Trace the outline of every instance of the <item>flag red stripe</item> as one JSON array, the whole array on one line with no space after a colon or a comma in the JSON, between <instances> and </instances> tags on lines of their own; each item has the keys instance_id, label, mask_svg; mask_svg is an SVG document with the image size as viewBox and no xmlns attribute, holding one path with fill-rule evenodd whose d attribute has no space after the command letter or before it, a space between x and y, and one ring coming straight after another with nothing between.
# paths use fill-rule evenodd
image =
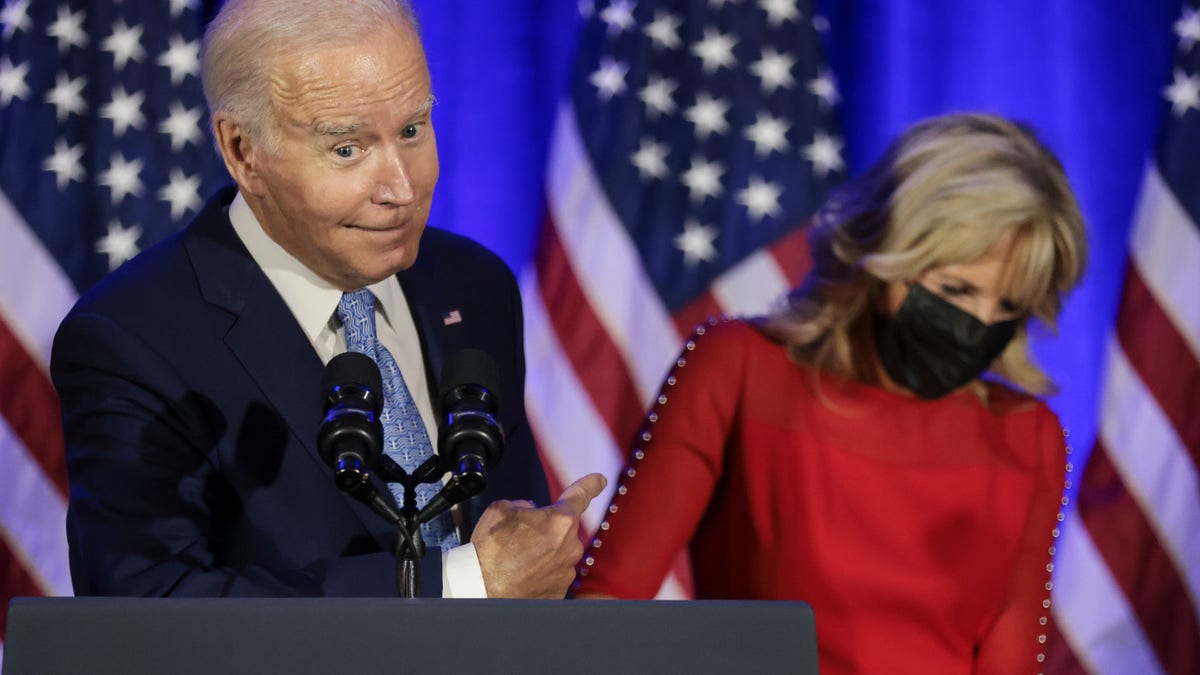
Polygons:
<instances>
[{"instance_id":1,"label":"flag red stripe","mask_svg":"<svg viewBox=\"0 0 1200 675\"><path fill-rule=\"evenodd\" d=\"M1087 671L1079 661L1074 652L1060 630L1052 615L1047 626L1046 660L1043 666L1043 671L1057 675L1089 675Z\"/></svg>"},{"instance_id":2,"label":"flag red stripe","mask_svg":"<svg viewBox=\"0 0 1200 675\"><path fill-rule=\"evenodd\" d=\"M608 427L618 447L626 448L641 425L645 411L621 353L594 313L580 285L551 220L548 216L544 222L536 259L539 289L559 343L600 416Z\"/></svg>"},{"instance_id":3,"label":"flag red stripe","mask_svg":"<svg viewBox=\"0 0 1200 675\"><path fill-rule=\"evenodd\" d=\"M0 415L6 420L33 458L55 485L63 496L67 496L67 479L58 398L47 375L28 353L5 322L0 319L0 384Z\"/></svg>"},{"instance_id":4,"label":"flag red stripe","mask_svg":"<svg viewBox=\"0 0 1200 675\"><path fill-rule=\"evenodd\" d=\"M1190 672L1194 664L1200 663L1200 628L1185 585L1171 560L1136 502L1115 470L1103 441L1097 443L1084 471L1078 498L1080 516L1115 579L1121 587L1165 670L1170 673Z\"/></svg>"},{"instance_id":5,"label":"flag red stripe","mask_svg":"<svg viewBox=\"0 0 1200 675\"><path fill-rule=\"evenodd\" d=\"M0 535L0 641L4 641L8 606L11 599L20 596L40 596L44 594L42 590L31 575L27 571L20 559L15 556L4 537Z\"/></svg>"},{"instance_id":6,"label":"flag red stripe","mask_svg":"<svg viewBox=\"0 0 1200 675\"><path fill-rule=\"evenodd\" d=\"M769 247L771 253L792 288L800 283L811 267L811 256L808 243L809 230L806 226L791 231L785 236Z\"/></svg>"},{"instance_id":7,"label":"flag red stripe","mask_svg":"<svg viewBox=\"0 0 1200 675\"><path fill-rule=\"evenodd\" d=\"M1200 399L1200 366L1188 345L1145 284L1136 266L1129 264L1120 309L1117 331L1123 350L1132 366L1138 373L1183 442L1196 466L1200 467L1200 415L1196 414L1197 403Z\"/></svg>"},{"instance_id":8,"label":"flag red stripe","mask_svg":"<svg viewBox=\"0 0 1200 675\"><path fill-rule=\"evenodd\" d=\"M697 326L706 322L711 318L718 317L723 314L722 308L710 289L700 294L687 305L673 314L672 318L678 334L682 336L689 336L694 332Z\"/></svg>"}]
</instances>

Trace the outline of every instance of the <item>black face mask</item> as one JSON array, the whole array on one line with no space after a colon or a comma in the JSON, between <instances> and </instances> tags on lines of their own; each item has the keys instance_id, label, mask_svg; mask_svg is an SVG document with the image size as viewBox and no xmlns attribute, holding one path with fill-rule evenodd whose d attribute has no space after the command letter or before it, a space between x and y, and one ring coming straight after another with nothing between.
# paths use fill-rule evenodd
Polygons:
<instances>
[{"instance_id":1,"label":"black face mask","mask_svg":"<svg viewBox=\"0 0 1200 675\"><path fill-rule=\"evenodd\" d=\"M978 376L999 356L1015 334L1019 321L1015 319L986 325L974 316L915 282L895 315L891 317L875 316L876 345L880 359L891 379L922 398L935 399L946 395Z\"/></svg>"}]
</instances>

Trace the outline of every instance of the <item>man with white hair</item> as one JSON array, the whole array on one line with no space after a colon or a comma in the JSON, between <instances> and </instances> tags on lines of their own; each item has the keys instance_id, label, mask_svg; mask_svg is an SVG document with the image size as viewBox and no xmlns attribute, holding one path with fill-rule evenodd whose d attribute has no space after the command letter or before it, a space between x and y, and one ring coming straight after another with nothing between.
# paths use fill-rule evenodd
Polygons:
<instances>
[{"instance_id":1,"label":"man with white hair","mask_svg":"<svg viewBox=\"0 0 1200 675\"><path fill-rule=\"evenodd\" d=\"M438 173L429 72L411 10L400 0L228 0L206 32L202 75L217 145L237 186L217 194L189 227L125 265L83 296L59 329L52 357L52 376L62 402L71 492L67 525L76 593L110 595L394 595L395 533L383 519L337 490L317 450L323 364L361 339L355 321L371 323L370 351L391 379L384 433L418 456L437 446L432 377L449 353L476 347L496 357L503 400L499 420L508 440L504 458L490 473L486 491L425 532L435 552L425 557L422 595L563 598L582 550L577 534L579 516L605 483L596 473L579 480L548 506L549 496L523 408L524 365L520 300L512 274L497 257L462 237L425 226Z\"/></svg>"}]
</instances>

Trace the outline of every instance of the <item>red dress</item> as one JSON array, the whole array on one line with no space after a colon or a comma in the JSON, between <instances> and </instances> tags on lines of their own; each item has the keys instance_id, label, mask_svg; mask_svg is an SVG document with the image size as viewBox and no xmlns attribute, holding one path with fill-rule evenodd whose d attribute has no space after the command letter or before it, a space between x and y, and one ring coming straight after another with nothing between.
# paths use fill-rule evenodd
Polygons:
<instances>
[{"instance_id":1,"label":"red dress","mask_svg":"<svg viewBox=\"0 0 1200 675\"><path fill-rule=\"evenodd\" d=\"M743 322L723 322L699 331L669 377L602 526L581 567L578 593L603 593L625 598L652 598L679 550L689 545L697 598L804 599L815 609L821 673L1037 673L1048 608L1049 567L1064 481L1065 445L1059 421L1042 402L990 383L989 406L967 390L931 402L812 372L789 361L782 347Z\"/></svg>"}]
</instances>

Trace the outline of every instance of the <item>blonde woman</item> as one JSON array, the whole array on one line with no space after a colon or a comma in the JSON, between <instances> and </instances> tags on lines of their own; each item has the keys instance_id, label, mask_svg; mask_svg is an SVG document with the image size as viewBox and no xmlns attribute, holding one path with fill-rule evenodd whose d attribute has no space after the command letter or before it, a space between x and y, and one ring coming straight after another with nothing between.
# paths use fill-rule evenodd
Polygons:
<instances>
[{"instance_id":1,"label":"blonde woman","mask_svg":"<svg viewBox=\"0 0 1200 675\"><path fill-rule=\"evenodd\" d=\"M577 596L653 597L678 550L689 546L697 598L801 599L815 607L822 673L1036 673L1048 614L1049 567L1064 478L1065 448L1062 428L1040 397L1053 386L1028 355L1027 327L1031 319L1053 328L1064 294L1079 280L1086 258L1083 222L1060 163L1029 131L997 116L964 113L925 120L905 132L863 177L842 189L820 213L810 235L814 269L778 313L760 320L715 322L696 331L663 387L604 522L581 563Z\"/></svg>"}]
</instances>

